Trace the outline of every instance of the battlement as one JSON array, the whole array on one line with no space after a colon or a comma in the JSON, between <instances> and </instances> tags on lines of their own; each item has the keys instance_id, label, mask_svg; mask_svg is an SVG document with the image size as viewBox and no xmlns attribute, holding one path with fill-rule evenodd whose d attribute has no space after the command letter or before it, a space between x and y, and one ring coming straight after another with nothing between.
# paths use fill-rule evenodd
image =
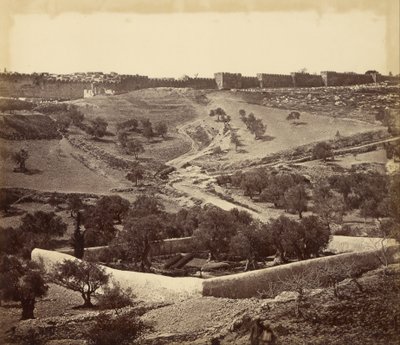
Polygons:
<instances>
[{"instance_id":1,"label":"battlement","mask_svg":"<svg viewBox=\"0 0 400 345\"><path fill-rule=\"evenodd\" d=\"M140 89L158 87L190 88L201 89L239 89L262 88L340 86L385 82L400 83L399 77L381 75L375 71L369 71L364 74L348 72L322 71L320 75L296 72L289 74L279 74L259 73L255 76L244 76L240 73L219 72L214 74L214 78L191 78L187 77L182 79L168 78L152 78L142 75L120 75L113 73L105 74L101 72L77 73L66 75L59 75L44 73L25 74L21 73L0 73L0 96L11 97L20 97L52 99L73 99L93 96L99 94L110 94L127 92Z\"/></svg>"},{"instance_id":2,"label":"battlement","mask_svg":"<svg viewBox=\"0 0 400 345\"><path fill-rule=\"evenodd\" d=\"M321 74L322 79L325 86L338 86L355 85L373 83L375 82L372 74L358 74L350 72L342 72L326 71L322 71Z\"/></svg>"}]
</instances>

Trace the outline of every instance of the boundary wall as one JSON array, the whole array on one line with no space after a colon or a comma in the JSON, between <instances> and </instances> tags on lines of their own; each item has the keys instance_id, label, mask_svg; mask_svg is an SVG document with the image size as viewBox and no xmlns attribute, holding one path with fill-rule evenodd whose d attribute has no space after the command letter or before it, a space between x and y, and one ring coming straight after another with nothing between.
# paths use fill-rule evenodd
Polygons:
<instances>
[{"instance_id":1,"label":"boundary wall","mask_svg":"<svg viewBox=\"0 0 400 345\"><path fill-rule=\"evenodd\" d=\"M279 266L272 267L259 270L220 277L207 279L203 283L203 296L210 296L228 298L249 298L257 296L261 292L267 290L269 285L273 283L276 295L285 290L285 281L289 280L296 275L304 275L313 270L328 268L334 265L340 268L343 264L347 264L351 265L353 269L369 270L377 268L382 264L379 259L380 251L378 250L340 254L332 256L301 261ZM388 263L399 262L399 246L387 247L388 253ZM316 284L315 288L320 287Z\"/></svg>"},{"instance_id":2,"label":"boundary wall","mask_svg":"<svg viewBox=\"0 0 400 345\"><path fill-rule=\"evenodd\" d=\"M145 273L119 270L100 265L110 276L111 283L118 282L123 289L131 288L138 299L157 302L163 302L174 301L185 298L194 297L200 297L202 294L202 289L203 279L192 277L176 277L176 278L149 273ZM34 248L31 255L33 261L43 264L46 271L51 272L53 266L66 260L80 260L70 255L52 251Z\"/></svg>"}]
</instances>

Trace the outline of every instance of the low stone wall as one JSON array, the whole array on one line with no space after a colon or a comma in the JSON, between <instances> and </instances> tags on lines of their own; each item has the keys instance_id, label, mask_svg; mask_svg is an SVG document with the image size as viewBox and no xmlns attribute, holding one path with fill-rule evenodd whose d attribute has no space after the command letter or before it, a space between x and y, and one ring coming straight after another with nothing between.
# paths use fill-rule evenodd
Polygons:
<instances>
[{"instance_id":1,"label":"low stone wall","mask_svg":"<svg viewBox=\"0 0 400 345\"><path fill-rule=\"evenodd\" d=\"M248 272L204 280L203 287L203 296L210 296L228 298L251 298L266 290L273 283L275 292L278 293L285 290L285 282L298 275L305 275L313 270L317 270L324 267L331 267L335 266L340 267L344 264L352 265L353 269L359 268L363 270L369 270L374 269L380 266L381 262L377 256L381 254L379 250L369 251L340 254L332 256L301 261L279 266ZM388 248L387 258L390 263L399 261L399 246L393 246ZM316 283L315 288L319 287Z\"/></svg>"},{"instance_id":2,"label":"low stone wall","mask_svg":"<svg viewBox=\"0 0 400 345\"><path fill-rule=\"evenodd\" d=\"M189 277L181 277L175 278L149 273L145 273L129 271L123 271L101 266L105 268L106 272L111 275L111 281L115 281L119 283L122 288L131 288L138 299L147 301L162 302L176 301L178 299L200 296L202 295L202 286L203 280L199 278ZM53 251L45 250L36 248L32 252L31 256L33 261L38 262L42 262L46 271L50 272L54 264L60 263L66 260L76 260L73 256Z\"/></svg>"}]
</instances>

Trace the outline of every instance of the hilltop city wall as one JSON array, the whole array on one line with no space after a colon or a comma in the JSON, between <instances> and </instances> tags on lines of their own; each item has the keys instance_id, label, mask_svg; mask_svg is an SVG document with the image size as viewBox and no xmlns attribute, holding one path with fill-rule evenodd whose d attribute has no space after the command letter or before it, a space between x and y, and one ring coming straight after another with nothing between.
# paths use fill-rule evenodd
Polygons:
<instances>
[{"instance_id":1,"label":"hilltop city wall","mask_svg":"<svg viewBox=\"0 0 400 345\"><path fill-rule=\"evenodd\" d=\"M0 73L0 97L18 97L65 100L92 97L101 94L109 95L127 92L146 88L165 87L202 89L218 89L222 90L263 88L340 86L387 82L393 83L400 81L399 77L386 76L375 73L358 74L354 73L341 73L330 71L323 71L320 75L304 73L292 73L288 75L259 73L255 76L243 76L239 73L233 73L223 72L215 73L214 78L191 78L187 77L182 79L166 78L152 78L140 75L120 75L114 74L108 75L98 72L94 74L80 74L54 77L47 74L36 74Z\"/></svg>"}]
</instances>

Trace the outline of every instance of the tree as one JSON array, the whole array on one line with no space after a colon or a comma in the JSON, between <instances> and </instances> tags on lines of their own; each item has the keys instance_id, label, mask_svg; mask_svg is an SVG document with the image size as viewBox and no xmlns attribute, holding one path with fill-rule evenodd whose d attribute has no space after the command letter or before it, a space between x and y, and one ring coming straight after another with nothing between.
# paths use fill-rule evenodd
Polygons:
<instances>
[{"instance_id":1,"label":"tree","mask_svg":"<svg viewBox=\"0 0 400 345\"><path fill-rule=\"evenodd\" d=\"M204 208L199 217L199 224L198 229L195 230L193 236L195 237L196 241L201 248L205 248L210 251L212 257L217 258L222 253L227 253L229 250L231 238L237 233L237 228L238 224L233 214L229 212L213 206Z\"/></svg>"},{"instance_id":2,"label":"tree","mask_svg":"<svg viewBox=\"0 0 400 345\"><path fill-rule=\"evenodd\" d=\"M322 159L325 163L327 160L327 158L331 157L333 160L333 151L331 145L325 142L320 142L315 145L313 149L313 155L312 153L313 159Z\"/></svg>"},{"instance_id":3,"label":"tree","mask_svg":"<svg viewBox=\"0 0 400 345\"><path fill-rule=\"evenodd\" d=\"M300 117L300 113L295 111L296 112L293 112L289 113L287 117L286 116L286 120L292 120L299 119Z\"/></svg>"},{"instance_id":4,"label":"tree","mask_svg":"<svg viewBox=\"0 0 400 345\"><path fill-rule=\"evenodd\" d=\"M36 298L42 297L47 293L48 287L45 283L42 273L37 265L32 262L23 262L15 257L3 255L0 259L0 295L2 300L11 300L20 302L22 309L22 320L34 318L34 311Z\"/></svg>"},{"instance_id":5,"label":"tree","mask_svg":"<svg viewBox=\"0 0 400 345\"><path fill-rule=\"evenodd\" d=\"M307 194L306 192L303 184L299 184L296 186L292 187L285 192L284 197L285 202L287 210L293 210L298 212L299 218L302 218L302 213L307 210Z\"/></svg>"},{"instance_id":6,"label":"tree","mask_svg":"<svg viewBox=\"0 0 400 345\"><path fill-rule=\"evenodd\" d=\"M25 244L21 232L18 228L16 229L9 227L6 228L0 227L0 255L6 254L11 255L19 255L22 249Z\"/></svg>"},{"instance_id":7,"label":"tree","mask_svg":"<svg viewBox=\"0 0 400 345\"><path fill-rule=\"evenodd\" d=\"M116 240L116 244L123 253L125 258L140 263L140 270L143 272L150 272L151 264L149 258L152 242L160 240L164 237L164 227L160 217L154 214L147 215L138 218L134 212L130 212L124 221L124 227Z\"/></svg>"},{"instance_id":8,"label":"tree","mask_svg":"<svg viewBox=\"0 0 400 345\"><path fill-rule=\"evenodd\" d=\"M21 218L21 224L17 230L21 236L21 240L24 245L22 249L22 257L30 258L31 251L36 247L47 249L52 248L53 244L51 240L55 237L59 237L63 236L67 229L67 225L62 221L61 217L57 216L54 212L49 212L37 211L32 214L29 213Z\"/></svg>"},{"instance_id":9,"label":"tree","mask_svg":"<svg viewBox=\"0 0 400 345\"><path fill-rule=\"evenodd\" d=\"M73 291L79 292L81 295L84 301L83 307L92 307L93 305L91 299L97 290L107 285L109 279L109 275L105 273L105 269L93 263L76 259L74 260L65 260L61 263L54 264L53 270L51 274L51 278L53 282Z\"/></svg>"},{"instance_id":10,"label":"tree","mask_svg":"<svg viewBox=\"0 0 400 345\"><path fill-rule=\"evenodd\" d=\"M118 141L122 148L126 148L128 141L128 133L126 131L120 130L117 135Z\"/></svg>"},{"instance_id":11,"label":"tree","mask_svg":"<svg viewBox=\"0 0 400 345\"><path fill-rule=\"evenodd\" d=\"M252 133L254 133L255 137L255 139L259 139L260 138L265 134L267 126L263 124L262 120L261 119L257 119L252 123L251 128Z\"/></svg>"},{"instance_id":12,"label":"tree","mask_svg":"<svg viewBox=\"0 0 400 345\"><path fill-rule=\"evenodd\" d=\"M219 122L221 120L220 117L221 115L222 117L226 116L226 112L221 108L219 107L215 109L215 115L217 115L217 121Z\"/></svg>"},{"instance_id":13,"label":"tree","mask_svg":"<svg viewBox=\"0 0 400 345\"><path fill-rule=\"evenodd\" d=\"M138 196L138 198L133 202L131 210L129 214L130 218L134 217L138 218L143 217L150 215L160 215L163 211L164 208L163 205L155 195L142 194Z\"/></svg>"},{"instance_id":14,"label":"tree","mask_svg":"<svg viewBox=\"0 0 400 345\"><path fill-rule=\"evenodd\" d=\"M81 220L81 215L79 211L78 212L76 218L76 220L75 229L73 234L71 237L71 244L74 250L74 256L79 259L82 259L84 255L85 241L85 231L80 230Z\"/></svg>"},{"instance_id":15,"label":"tree","mask_svg":"<svg viewBox=\"0 0 400 345\"><path fill-rule=\"evenodd\" d=\"M4 211L7 214L12 204L16 202L18 199L18 197L14 195L9 191L8 191L5 189L0 189L0 209Z\"/></svg>"},{"instance_id":16,"label":"tree","mask_svg":"<svg viewBox=\"0 0 400 345\"><path fill-rule=\"evenodd\" d=\"M77 194L71 194L68 198L67 202L70 210L70 216L74 218L77 217L79 211L83 208L83 204L81 199L79 195Z\"/></svg>"},{"instance_id":17,"label":"tree","mask_svg":"<svg viewBox=\"0 0 400 345\"><path fill-rule=\"evenodd\" d=\"M36 211L33 214L29 213L21 218L21 222L20 229L24 232L29 232L35 234L44 234L50 237L53 236L62 236L65 232L67 228L66 224L62 220L60 216L58 216L53 212Z\"/></svg>"},{"instance_id":18,"label":"tree","mask_svg":"<svg viewBox=\"0 0 400 345\"><path fill-rule=\"evenodd\" d=\"M214 117L216 114L214 109L211 109L209 113L210 118L211 117Z\"/></svg>"},{"instance_id":19,"label":"tree","mask_svg":"<svg viewBox=\"0 0 400 345\"><path fill-rule=\"evenodd\" d=\"M131 140L126 143L125 149L128 154L133 154L136 160L138 159L140 153L143 153L145 150L141 142L137 140L133 139L135 140Z\"/></svg>"},{"instance_id":20,"label":"tree","mask_svg":"<svg viewBox=\"0 0 400 345\"><path fill-rule=\"evenodd\" d=\"M240 109L239 112L240 117L243 119L245 116L246 118L246 111L244 109Z\"/></svg>"},{"instance_id":21,"label":"tree","mask_svg":"<svg viewBox=\"0 0 400 345\"><path fill-rule=\"evenodd\" d=\"M96 246L109 244L116 235L116 230L114 226L114 222L113 215L109 212L104 212L103 207L99 207L96 205L87 208L83 215L84 225L86 230L85 235L85 241L87 245L92 245Z\"/></svg>"},{"instance_id":22,"label":"tree","mask_svg":"<svg viewBox=\"0 0 400 345\"><path fill-rule=\"evenodd\" d=\"M307 259L311 256L318 256L321 250L326 247L330 239L330 233L328 228L320 221L318 217L314 216L305 217L299 222L292 220L287 217L282 215L279 218L271 220L265 227L265 234L267 241L276 251L276 262L286 262L288 256L295 257L300 260Z\"/></svg>"},{"instance_id":23,"label":"tree","mask_svg":"<svg viewBox=\"0 0 400 345\"><path fill-rule=\"evenodd\" d=\"M343 196L336 192L332 191L329 184L324 181L320 181L315 187L313 191L313 196L314 212L319 215L329 229L331 223L333 222L339 224L342 222L343 216L345 212L345 208Z\"/></svg>"},{"instance_id":24,"label":"tree","mask_svg":"<svg viewBox=\"0 0 400 345\"><path fill-rule=\"evenodd\" d=\"M104 136L107 132L107 129L108 125L107 121L100 117L97 117L95 120L91 121L91 127L90 125L87 129L88 134L89 134L96 138L100 138Z\"/></svg>"},{"instance_id":25,"label":"tree","mask_svg":"<svg viewBox=\"0 0 400 345\"><path fill-rule=\"evenodd\" d=\"M285 242L289 239L287 233L291 227L295 226L296 222L292 220L285 216L281 215L278 219L272 219L268 224L264 225L266 237L267 242L275 249L275 262L280 263L287 262L287 253L289 248Z\"/></svg>"},{"instance_id":26,"label":"tree","mask_svg":"<svg viewBox=\"0 0 400 345\"><path fill-rule=\"evenodd\" d=\"M134 131L137 129L138 125L138 121L134 118L125 121L117 123L116 128L117 126L117 131Z\"/></svg>"},{"instance_id":27,"label":"tree","mask_svg":"<svg viewBox=\"0 0 400 345\"><path fill-rule=\"evenodd\" d=\"M223 151L220 146L217 146L213 149L212 154L218 156L219 156L223 154Z\"/></svg>"},{"instance_id":28,"label":"tree","mask_svg":"<svg viewBox=\"0 0 400 345\"><path fill-rule=\"evenodd\" d=\"M239 138L239 137L236 132L232 131L231 130L230 141L231 143L235 145L235 151L237 151L238 146L242 145L241 144L241 142Z\"/></svg>"},{"instance_id":29,"label":"tree","mask_svg":"<svg viewBox=\"0 0 400 345\"><path fill-rule=\"evenodd\" d=\"M230 242L230 251L231 253L240 257L246 259L246 264L244 270L246 271L251 268L256 269L257 267L256 262L261 259L271 254L271 246L267 242L267 238L263 228L257 224L253 222L251 217L249 214L252 223L246 224L248 222L242 223L242 226L239 226L237 234L233 236Z\"/></svg>"},{"instance_id":30,"label":"tree","mask_svg":"<svg viewBox=\"0 0 400 345\"><path fill-rule=\"evenodd\" d=\"M260 194L265 185L265 180L262 175L259 171L250 171L252 172L248 172L243 176L240 187L244 191L244 195L248 196L252 199L256 193Z\"/></svg>"},{"instance_id":31,"label":"tree","mask_svg":"<svg viewBox=\"0 0 400 345\"><path fill-rule=\"evenodd\" d=\"M254 114L250 112L248 116L243 118L243 120L245 123L247 128L251 131L252 131L251 129L253 125L253 124L256 120L256 118Z\"/></svg>"},{"instance_id":32,"label":"tree","mask_svg":"<svg viewBox=\"0 0 400 345\"><path fill-rule=\"evenodd\" d=\"M70 118L72 122L72 124L78 127L81 127L84 119L84 114L80 111L79 111L77 107L71 105L68 110L68 115Z\"/></svg>"},{"instance_id":33,"label":"tree","mask_svg":"<svg viewBox=\"0 0 400 345\"><path fill-rule=\"evenodd\" d=\"M302 259L307 259L313 256L318 257L321 251L326 248L330 240L330 231L328 227L321 221L319 217L312 215L311 216L305 217L301 219L300 224L302 228L301 231L303 237L302 242L303 244L301 256Z\"/></svg>"},{"instance_id":34,"label":"tree","mask_svg":"<svg viewBox=\"0 0 400 345\"><path fill-rule=\"evenodd\" d=\"M28 151L22 148L17 152L13 153L11 157L13 161L17 164L18 164L18 169L17 167L14 171L26 172L27 171L26 166L26 162L29 157L29 155Z\"/></svg>"},{"instance_id":35,"label":"tree","mask_svg":"<svg viewBox=\"0 0 400 345\"><path fill-rule=\"evenodd\" d=\"M113 219L120 223L122 222L122 218L125 216L129 209L130 205L129 201L117 195L112 195L110 196L103 196L97 201L96 206L99 210L100 213L105 213L110 214Z\"/></svg>"},{"instance_id":36,"label":"tree","mask_svg":"<svg viewBox=\"0 0 400 345\"><path fill-rule=\"evenodd\" d=\"M156 133L164 139L165 135L168 131L168 128L165 122L158 122L155 128Z\"/></svg>"},{"instance_id":37,"label":"tree","mask_svg":"<svg viewBox=\"0 0 400 345\"><path fill-rule=\"evenodd\" d=\"M71 118L63 116L64 117L61 117L57 118L56 123L57 129L62 133L66 133L68 130L69 126L70 126L72 121Z\"/></svg>"},{"instance_id":38,"label":"tree","mask_svg":"<svg viewBox=\"0 0 400 345\"><path fill-rule=\"evenodd\" d=\"M143 128L143 135L149 142L150 140L154 135L153 130L151 126L152 125L148 126L147 126Z\"/></svg>"},{"instance_id":39,"label":"tree","mask_svg":"<svg viewBox=\"0 0 400 345\"><path fill-rule=\"evenodd\" d=\"M130 170L126 176L126 178L130 181L135 182L135 185L138 186L138 181L144 178L145 169L139 164L135 164Z\"/></svg>"}]
</instances>

